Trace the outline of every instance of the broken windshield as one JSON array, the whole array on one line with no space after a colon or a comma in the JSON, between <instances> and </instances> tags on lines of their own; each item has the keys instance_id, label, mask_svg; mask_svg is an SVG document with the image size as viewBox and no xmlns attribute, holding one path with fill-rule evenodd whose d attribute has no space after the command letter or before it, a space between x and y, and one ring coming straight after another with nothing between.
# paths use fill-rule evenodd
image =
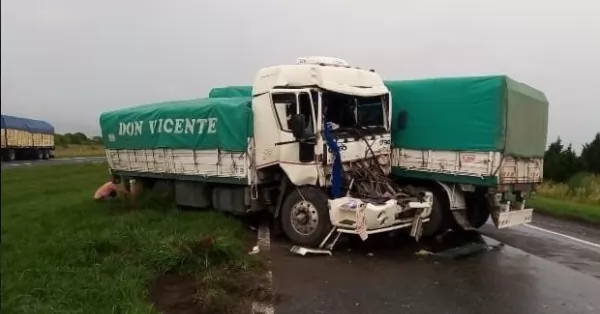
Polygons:
<instances>
[{"instance_id":1,"label":"broken windshield","mask_svg":"<svg viewBox=\"0 0 600 314\"><path fill-rule=\"evenodd\" d=\"M388 125L387 120L388 108L387 95L370 97L359 97L326 91L322 93L322 101L323 115L326 121L332 123L332 129L344 132L352 132L357 129L361 130L363 134L374 134L385 133Z\"/></svg>"}]
</instances>

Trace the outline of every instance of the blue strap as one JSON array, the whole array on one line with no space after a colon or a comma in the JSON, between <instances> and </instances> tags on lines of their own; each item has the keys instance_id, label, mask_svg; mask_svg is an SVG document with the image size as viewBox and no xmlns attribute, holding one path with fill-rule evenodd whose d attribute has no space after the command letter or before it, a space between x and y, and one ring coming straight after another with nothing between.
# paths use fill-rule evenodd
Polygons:
<instances>
[{"instance_id":1,"label":"blue strap","mask_svg":"<svg viewBox=\"0 0 600 314\"><path fill-rule=\"evenodd\" d=\"M333 137L331 133L331 124L324 120L324 136L328 146L331 150L334 156L332 168L332 181L331 190L333 198L338 198L342 196L342 176L343 170L339 147Z\"/></svg>"}]
</instances>

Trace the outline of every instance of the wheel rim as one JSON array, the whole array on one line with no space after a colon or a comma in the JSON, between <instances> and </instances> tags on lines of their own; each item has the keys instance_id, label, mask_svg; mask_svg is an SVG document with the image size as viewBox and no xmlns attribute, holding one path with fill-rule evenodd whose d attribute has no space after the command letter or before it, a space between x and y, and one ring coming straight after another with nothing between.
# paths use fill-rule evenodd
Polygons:
<instances>
[{"instance_id":1,"label":"wheel rim","mask_svg":"<svg viewBox=\"0 0 600 314\"><path fill-rule=\"evenodd\" d=\"M291 216L290 218L293 229L298 233L305 236L312 234L316 229L318 225L319 221L317 210L315 205L310 202L304 200L298 202L292 207Z\"/></svg>"}]
</instances>

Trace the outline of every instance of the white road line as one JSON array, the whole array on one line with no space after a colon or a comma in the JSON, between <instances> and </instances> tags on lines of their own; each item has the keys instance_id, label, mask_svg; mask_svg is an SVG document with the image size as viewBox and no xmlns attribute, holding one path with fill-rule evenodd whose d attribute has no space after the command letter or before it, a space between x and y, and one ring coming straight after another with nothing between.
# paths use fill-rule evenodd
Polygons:
<instances>
[{"instance_id":1,"label":"white road line","mask_svg":"<svg viewBox=\"0 0 600 314\"><path fill-rule=\"evenodd\" d=\"M266 224L261 224L258 230L258 234L257 245L261 252L268 252L270 249L270 234L269 225L265 223ZM274 314L275 312L274 305L270 302L258 302L256 301L252 303L252 314ZM266 275L269 286L272 286L272 272L269 270Z\"/></svg>"},{"instance_id":2,"label":"white road line","mask_svg":"<svg viewBox=\"0 0 600 314\"><path fill-rule=\"evenodd\" d=\"M595 243L577 238L567 235L542 228L530 224L526 224L522 226L534 229L540 231L559 236L569 239L573 241L588 245L600 249L600 244Z\"/></svg>"}]
</instances>

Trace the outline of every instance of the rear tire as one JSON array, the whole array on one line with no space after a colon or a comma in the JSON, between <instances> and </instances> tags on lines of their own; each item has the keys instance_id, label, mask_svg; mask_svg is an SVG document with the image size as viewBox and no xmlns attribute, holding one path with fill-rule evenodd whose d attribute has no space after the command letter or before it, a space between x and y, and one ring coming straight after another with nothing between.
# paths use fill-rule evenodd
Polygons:
<instances>
[{"instance_id":1,"label":"rear tire","mask_svg":"<svg viewBox=\"0 0 600 314\"><path fill-rule=\"evenodd\" d=\"M488 220L490 216L491 205L491 201L486 194L481 193L477 193L470 198L467 202L467 219L473 228L477 229L484 225Z\"/></svg>"},{"instance_id":2,"label":"rear tire","mask_svg":"<svg viewBox=\"0 0 600 314\"><path fill-rule=\"evenodd\" d=\"M42 158L45 160L48 160L50 158L50 154L48 150L43 150L42 154Z\"/></svg>"},{"instance_id":3,"label":"rear tire","mask_svg":"<svg viewBox=\"0 0 600 314\"><path fill-rule=\"evenodd\" d=\"M40 160L43 159L43 151L39 149L36 149L34 152L34 156L36 160Z\"/></svg>"},{"instance_id":4,"label":"rear tire","mask_svg":"<svg viewBox=\"0 0 600 314\"><path fill-rule=\"evenodd\" d=\"M324 192L317 188L309 186L304 186L295 188L287 195L283 204L280 217L281 221L281 226L284 233L294 244L313 247L317 247L327 235L327 233L331 230L331 226L328 209L328 197Z\"/></svg>"}]
</instances>

